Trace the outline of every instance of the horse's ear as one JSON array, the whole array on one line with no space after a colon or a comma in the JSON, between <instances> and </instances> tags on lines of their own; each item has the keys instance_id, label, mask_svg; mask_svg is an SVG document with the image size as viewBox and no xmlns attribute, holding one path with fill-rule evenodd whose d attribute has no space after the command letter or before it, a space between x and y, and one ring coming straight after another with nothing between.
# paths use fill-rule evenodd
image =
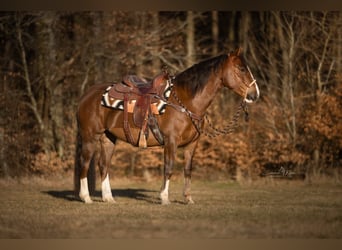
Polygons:
<instances>
[{"instance_id":1,"label":"horse's ear","mask_svg":"<svg viewBox=\"0 0 342 250\"><path fill-rule=\"evenodd\" d=\"M228 52L228 56L232 55L239 56L241 53L242 55L242 47L237 48L236 50L229 53Z\"/></svg>"},{"instance_id":2,"label":"horse's ear","mask_svg":"<svg viewBox=\"0 0 342 250\"><path fill-rule=\"evenodd\" d=\"M242 55L242 47L240 47L236 49L235 53L238 57L241 53Z\"/></svg>"}]
</instances>

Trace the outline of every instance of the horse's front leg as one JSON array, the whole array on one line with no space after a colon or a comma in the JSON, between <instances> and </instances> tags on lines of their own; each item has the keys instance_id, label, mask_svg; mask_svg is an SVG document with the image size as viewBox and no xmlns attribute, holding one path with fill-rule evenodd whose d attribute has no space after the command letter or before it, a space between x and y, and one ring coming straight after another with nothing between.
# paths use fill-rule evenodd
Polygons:
<instances>
[{"instance_id":1,"label":"horse's front leg","mask_svg":"<svg viewBox=\"0 0 342 250\"><path fill-rule=\"evenodd\" d=\"M187 204L194 204L194 201L193 201L190 193L191 189L191 178L192 166L192 162L195 150L197 146L198 140L196 140L185 147L184 152L185 163L184 170L184 188L183 193L186 205Z\"/></svg>"},{"instance_id":2,"label":"horse's front leg","mask_svg":"<svg viewBox=\"0 0 342 250\"><path fill-rule=\"evenodd\" d=\"M177 145L174 139L172 138L165 138L164 155L164 178L162 187L160 195L162 205L166 205L170 204L169 197L169 185L170 179L172 175L172 170L176 156Z\"/></svg>"}]
</instances>

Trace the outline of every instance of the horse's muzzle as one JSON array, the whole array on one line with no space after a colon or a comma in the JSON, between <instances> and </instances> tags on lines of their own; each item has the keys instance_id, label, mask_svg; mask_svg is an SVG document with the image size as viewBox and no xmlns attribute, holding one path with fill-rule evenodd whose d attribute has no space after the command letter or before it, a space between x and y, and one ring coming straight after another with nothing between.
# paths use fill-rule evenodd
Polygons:
<instances>
[{"instance_id":1,"label":"horse's muzzle","mask_svg":"<svg viewBox=\"0 0 342 250\"><path fill-rule=\"evenodd\" d=\"M255 83L247 90L247 92L245 100L247 103L251 103L256 101L259 97L260 96L260 92L258 86L255 81Z\"/></svg>"}]
</instances>

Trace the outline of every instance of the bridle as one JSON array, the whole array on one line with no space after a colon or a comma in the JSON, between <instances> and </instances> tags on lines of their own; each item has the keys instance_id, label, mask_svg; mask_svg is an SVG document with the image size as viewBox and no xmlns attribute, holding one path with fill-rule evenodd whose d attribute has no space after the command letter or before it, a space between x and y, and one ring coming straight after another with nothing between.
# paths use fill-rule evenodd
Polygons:
<instances>
[{"instance_id":1,"label":"bridle","mask_svg":"<svg viewBox=\"0 0 342 250\"><path fill-rule=\"evenodd\" d=\"M248 89L249 88L253 86L255 83L256 85L256 80L253 75L249 67L247 66L246 66L249 73L252 79L251 83L247 84Z\"/></svg>"}]
</instances>

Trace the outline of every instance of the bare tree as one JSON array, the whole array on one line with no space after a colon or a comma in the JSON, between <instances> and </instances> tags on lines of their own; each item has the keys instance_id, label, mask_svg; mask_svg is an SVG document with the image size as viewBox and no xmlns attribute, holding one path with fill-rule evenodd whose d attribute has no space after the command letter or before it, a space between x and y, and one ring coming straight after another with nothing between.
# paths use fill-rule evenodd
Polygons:
<instances>
[{"instance_id":1,"label":"bare tree","mask_svg":"<svg viewBox=\"0 0 342 250\"><path fill-rule=\"evenodd\" d=\"M18 13L16 16L16 30L18 42L20 50L20 55L24 76L24 80L26 84L26 93L29 99L29 101L27 104L31 109L38 123L40 129L43 133L45 130L45 126L43 122L43 120L38 108L37 101L33 93L32 88L32 83L28 65L27 61L26 48L24 47L23 36L23 31L21 25L22 20L22 16Z\"/></svg>"}]
</instances>

